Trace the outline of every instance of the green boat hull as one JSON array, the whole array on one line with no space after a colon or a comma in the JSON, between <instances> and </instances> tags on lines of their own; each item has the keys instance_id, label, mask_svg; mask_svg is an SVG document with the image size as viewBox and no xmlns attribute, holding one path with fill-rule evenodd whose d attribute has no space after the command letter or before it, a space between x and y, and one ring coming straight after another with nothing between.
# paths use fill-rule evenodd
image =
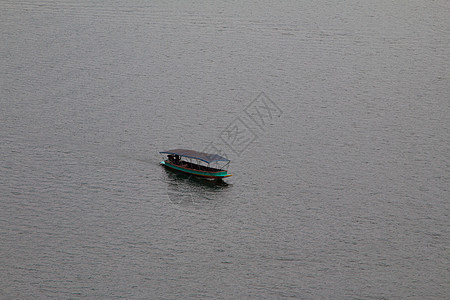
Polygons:
<instances>
[{"instance_id":1,"label":"green boat hull","mask_svg":"<svg viewBox=\"0 0 450 300\"><path fill-rule=\"evenodd\" d=\"M182 167L182 166L175 165L167 161L161 161L161 165L163 165L169 168L183 172L194 175L209 178L213 178L218 179L225 178L231 176L231 174L227 174L227 170L223 170L216 172L211 172L199 170L196 170Z\"/></svg>"}]
</instances>

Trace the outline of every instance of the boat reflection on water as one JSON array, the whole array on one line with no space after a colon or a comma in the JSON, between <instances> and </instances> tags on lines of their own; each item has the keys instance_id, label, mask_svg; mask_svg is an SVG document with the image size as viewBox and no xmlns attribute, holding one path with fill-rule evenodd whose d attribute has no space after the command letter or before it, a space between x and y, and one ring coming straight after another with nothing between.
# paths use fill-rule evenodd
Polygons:
<instances>
[{"instance_id":1,"label":"boat reflection on water","mask_svg":"<svg viewBox=\"0 0 450 300\"><path fill-rule=\"evenodd\" d=\"M175 180L184 181L188 181L188 183L192 184L196 184L202 186L215 188L213 187L221 187L228 186L229 184L223 180L213 180L196 176L180 171L173 169L169 169L165 168L166 173L170 179Z\"/></svg>"},{"instance_id":2,"label":"boat reflection on water","mask_svg":"<svg viewBox=\"0 0 450 300\"><path fill-rule=\"evenodd\" d=\"M178 204L192 205L193 204L215 204L220 203L223 198L221 194L227 190L231 185L222 180L211 180L195 176L171 169L164 168L167 179L167 193L171 202Z\"/></svg>"}]
</instances>

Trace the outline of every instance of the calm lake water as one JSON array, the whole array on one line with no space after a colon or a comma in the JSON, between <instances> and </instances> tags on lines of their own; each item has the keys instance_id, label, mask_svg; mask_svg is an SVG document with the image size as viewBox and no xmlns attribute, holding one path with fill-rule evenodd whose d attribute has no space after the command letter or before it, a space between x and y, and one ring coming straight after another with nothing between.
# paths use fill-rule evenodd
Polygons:
<instances>
[{"instance_id":1,"label":"calm lake water","mask_svg":"<svg viewBox=\"0 0 450 300\"><path fill-rule=\"evenodd\" d=\"M249 2L229 1L58 1L4 0L0 2L0 127L0 294L2 299L73 298L108 299L122 298L165 299L443 299L450 297L450 191L450 20L450 2L446 1L261 1ZM219 151L233 160L229 171L234 175L221 185L173 173L161 167L159 151L176 148Z\"/></svg>"}]
</instances>

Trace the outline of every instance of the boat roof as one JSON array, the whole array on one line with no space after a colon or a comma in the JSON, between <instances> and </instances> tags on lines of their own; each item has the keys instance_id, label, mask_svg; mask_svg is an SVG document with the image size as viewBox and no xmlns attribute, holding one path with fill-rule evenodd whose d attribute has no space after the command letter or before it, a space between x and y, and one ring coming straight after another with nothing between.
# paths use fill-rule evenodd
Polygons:
<instances>
[{"instance_id":1,"label":"boat roof","mask_svg":"<svg viewBox=\"0 0 450 300\"><path fill-rule=\"evenodd\" d=\"M215 154L209 154L207 153L184 149L172 149L174 150L170 150L159 152L162 154L170 154L177 155L190 158L198 159L208 163L220 161L225 161L229 162L230 160L219 155Z\"/></svg>"}]
</instances>

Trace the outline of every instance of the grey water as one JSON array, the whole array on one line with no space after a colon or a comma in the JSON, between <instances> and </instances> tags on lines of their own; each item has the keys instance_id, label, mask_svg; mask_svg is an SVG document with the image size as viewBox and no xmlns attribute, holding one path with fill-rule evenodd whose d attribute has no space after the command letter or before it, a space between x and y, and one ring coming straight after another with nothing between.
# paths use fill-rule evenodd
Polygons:
<instances>
[{"instance_id":1,"label":"grey water","mask_svg":"<svg viewBox=\"0 0 450 300\"><path fill-rule=\"evenodd\" d=\"M448 299L450 295L450 220L449 216L450 150L450 2L445 0L425 1L146 1L140 0L118 1L59 1L1 0L0 5L0 298L5 299L117 299ZM231 159L230 176L222 185L177 174L161 168L159 151L175 148L216 150Z\"/></svg>"}]
</instances>

